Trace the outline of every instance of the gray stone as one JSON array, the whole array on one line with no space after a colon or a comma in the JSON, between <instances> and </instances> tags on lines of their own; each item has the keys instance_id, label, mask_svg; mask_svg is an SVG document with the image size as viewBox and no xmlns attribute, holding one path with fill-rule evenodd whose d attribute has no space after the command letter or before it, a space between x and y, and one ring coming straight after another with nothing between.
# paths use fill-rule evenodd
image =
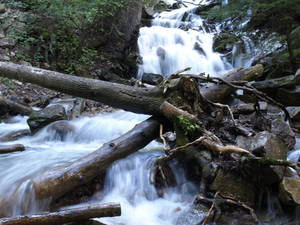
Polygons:
<instances>
[{"instance_id":1,"label":"gray stone","mask_svg":"<svg viewBox=\"0 0 300 225\"><path fill-rule=\"evenodd\" d=\"M62 120L66 120L67 118L66 112L64 107L61 105L51 105L42 110L33 112L27 121L28 124L33 134L42 128L55 121Z\"/></svg>"},{"instance_id":2,"label":"gray stone","mask_svg":"<svg viewBox=\"0 0 300 225\"><path fill-rule=\"evenodd\" d=\"M271 132L276 135L287 145L289 150L293 149L294 146L296 142L295 135L291 128L290 127L284 120L280 119L275 119L273 120L272 121L271 128Z\"/></svg>"},{"instance_id":3,"label":"gray stone","mask_svg":"<svg viewBox=\"0 0 300 225\"><path fill-rule=\"evenodd\" d=\"M144 73L142 76L142 82L145 83L153 85L157 85L161 83L163 80L163 76L162 76L158 74L148 73Z\"/></svg>"},{"instance_id":4,"label":"gray stone","mask_svg":"<svg viewBox=\"0 0 300 225\"><path fill-rule=\"evenodd\" d=\"M280 185L279 192L279 198L281 202L285 205L292 206L290 205L295 206L296 204L300 205L300 179L298 178L286 177L285 176Z\"/></svg>"},{"instance_id":5,"label":"gray stone","mask_svg":"<svg viewBox=\"0 0 300 225\"><path fill-rule=\"evenodd\" d=\"M279 137L274 134L267 131L264 131L257 134L253 137L247 137L241 136L237 137L237 145L242 148L252 151L256 155L263 157L286 160L289 149L286 143L282 141ZM280 181L284 175L284 167L278 166L271 166L269 167L262 167L258 175L264 175L263 182L268 185L270 185Z\"/></svg>"},{"instance_id":6,"label":"gray stone","mask_svg":"<svg viewBox=\"0 0 300 225\"><path fill-rule=\"evenodd\" d=\"M254 205L256 196L255 191L255 187L253 183L247 179L244 178L230 171L226 172L221 169L219 169L217 175L214 180L210 186L210 190L217 191L218 191L225 196L227 196L232 197L232 198L244 203L251 207L255 206Z\"/></svg>"}]
</instances>

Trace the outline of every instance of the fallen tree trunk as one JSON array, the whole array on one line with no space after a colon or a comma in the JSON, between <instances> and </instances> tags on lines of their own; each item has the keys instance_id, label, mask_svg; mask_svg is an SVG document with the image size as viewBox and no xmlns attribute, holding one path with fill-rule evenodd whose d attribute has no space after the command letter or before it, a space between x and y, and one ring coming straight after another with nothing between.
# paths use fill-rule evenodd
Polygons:
<instances>
[{"instance_id":1,"label":"fallen tree trunk","mask_svg":"<svg viewBox=\"0 0 300 225\"><path fill-rule=\"evenodd\" d=\"M4 111L7 113L16 114L28 115L35 110L32 109L32 108L25 106L21 104L19 104L0 96L0 112L1 114L3 110Z\"/></svg>"},{"instance_id":2,"label":"fallen tree trunk","mask_svg":"<svg viewBox=\"0 0 300 225\"><path fill-rule=\"evenodd\" d=\"M39 199L51 198L52 201L62 196L76 187L85 184L94 178L101 172L105 171L114 161L125 157L137 151L145 146L159 135L159 122L153 118L151 118L135 126L134 128L118 138L111 141L105 144L100 148L94 152L68 165L50 170L36 178L32 181L35 189L36 197Z\"/></svg>"},{"instance_id":3,"label":"fallen tree trunk","mask_svg":"<svg viewBox=\"0 0 300 225\"><path fill-rule=\"evenodd\" d=\"M4 76L9 78L32 83L51 89L75 96L93 100L118 108L137 113L139 113L159 116L163 116L160 106L164 101L162 91L159 87L151 88L142 88L98 80L79 77L41 69L27 66L4 62L0 62L0 76ZM258 65L245 69L235 70L225 75L224 79L228 81L239 80L243 80L248 81L256 78L262 74L263 70L263 65ZM200 91L207 98L212 101L219 101L225 96L227 96L234 91L232 88L226 85L213 85Z\"/></svg>"},{"instance_id":4,"label":"fallen tree trunk","mask_svg":"<svg viewBox=\"0 0 300 225\"><path fill-rule=\"evenodd\" d=\"M236 69L224 75L223 79L226 81L248 81L256 79L262 75L264 69L262 65L260 64L259 64L252 67L245 69ZM201 94L206 98L213 102L219 102L223 100L226 97L235 91L235 89L225 84L219 85L214 84L208 87L201 88Z\"/></svg>"},{"instance_id":5,"label":"fallen tree trunk","mask_svg":"<svg viewBox=\"0 0 300 225\"><path fill-rule=\"evenodd\" d=\"M11 152L24 151L25 149L24 145L20 144L15 144L13 145L0 145L0 154L11 153Z\"/></svg>"},{"instance_id":6,"label":"fallen tree trunk","mask_svg":"<svg viewBox=\"0 0 300 225\"><path fill-rule=\"evenodd\" d=\"M159 108L163 100L155 97L160 95L160 92L158 88L153 88L151 89L135 87L109 82L98 80L79 77L47 70L11 63L4 62L0 62L0 76L4 76L11 79L16 79L25 82L33 83L41 86L47 88L75 96L93 100L118 108L138 113L153 115L161 115Z\"/></svg>"},{"instance_id":7,"label":"fallen tree trunk","mask_svg":"<svg viewBox=\"0 0 300 225\"><path fill-rule=\"evenodd\" d=\"M101 217L112 217L121 215L121 208L120 204L116 203L106 203L104 204L98 204L85 206L78 208L74 208L55 212L45 213L37 215L25 216L21 216L9 218L4 218L0 219L0 225L54 225L67 223L69 222L85 220L92 218Z\"/></svg>"}]
</instances>

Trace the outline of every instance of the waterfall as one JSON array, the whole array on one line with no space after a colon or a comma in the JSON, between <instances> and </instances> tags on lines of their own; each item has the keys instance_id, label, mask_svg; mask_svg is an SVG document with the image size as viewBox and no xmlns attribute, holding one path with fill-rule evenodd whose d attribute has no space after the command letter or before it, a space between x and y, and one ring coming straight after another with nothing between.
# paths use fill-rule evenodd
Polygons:
<instances>
[{"instance_id":1,"label":"waterfall","mask_svg":"<svg viewBox=\"0 0 300 225\"><path fill-rule=\"evenodd\" d=\"M193 6L182 8L168 12L164 12L157 15L153 22L151 27L144 27L140 29L140 35L138 42L139 52L142 58L142 63L139 68L138 78L142 77L144 73L152 73L167 76L177 71L190 67L193 68L188 73L198 74L204 72L213 76L219 76L223 74L228 70L232 69L231 64L222 59L222 55L213 51L213 34L206 32L201 17L195 14Z\"/></svg>"}]
</instances>

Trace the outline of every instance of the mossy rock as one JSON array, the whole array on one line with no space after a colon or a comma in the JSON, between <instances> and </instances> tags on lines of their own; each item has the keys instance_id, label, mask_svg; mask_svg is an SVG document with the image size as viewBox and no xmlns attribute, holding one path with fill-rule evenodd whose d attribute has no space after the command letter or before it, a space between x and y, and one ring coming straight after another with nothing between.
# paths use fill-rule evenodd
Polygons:
<instances>
[{"instance_id":1,"label":"mossy rock","mask_svg":"<svg viewBox=\"0 0 300 225\"><path fill-rule=\"evenodd\" d=\"M219 34L214 37L214 42L213 47L214 51L222 53L226 53L231 51L233 47L237 42L242 41L241 38L230 32L224 32Z\"/></svg>"},{"instance_id":2,"label":"mossy rock","mask_svg":"<svg viewBox=\"0 0 300 225\"><path fill-rule=\"evenodd\" d=\"M33 112L27 121L28 124L32 133L34 133L41 129L42 128L55 121L62 120L66 120L67 118L66 112L64 107L61 105L51 105L53 106L49 106L42 110Z\"/></svg>"}]
</instances>

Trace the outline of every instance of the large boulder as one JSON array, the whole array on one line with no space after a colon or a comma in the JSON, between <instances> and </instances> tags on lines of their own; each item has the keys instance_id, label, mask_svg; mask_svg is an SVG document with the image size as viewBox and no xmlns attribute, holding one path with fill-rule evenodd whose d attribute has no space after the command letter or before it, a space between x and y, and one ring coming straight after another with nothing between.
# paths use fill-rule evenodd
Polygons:
<instances>
[{"instance_id":1,"label":"large boulder","mask_svg":"<svg viewBox=\"0 0 300 225\"><path fill-rule=\"evenodd\" d=\"M27 121L28 124L32 133L34 133L41 129L42 128L55 121L62 120L66 120L67 118L66 112L64 107L61 105L50 105L44 109L31 113L29 118Z\"/></svg>"},{"instance_id":2,"label":"large boulder","mask_svg":"<svg viewBox=\"0 0 300 225\"><path fill-rule=\"evenodd\" d=\"M253 137L249 137L239 136L237 139L237 145L240 147L248 150L259 156L273 159L277 159L284 160L287 158L287 154L289 150L288 146L281 138L274 134L267 131L262 132L258 133ZM257 165L252 167L258 167L260 171L252 171L252 175L257 177L253 179L260 179L262 176L263 178L262 182L266 185L270 185L279 182L283 179L284 173L284 167L278 166L267 166L265 167L261 165Z\"/></svg>"},{"instance_id":3,"label":"large boulder","mask_svg":"<svg viewBox=\"0 0 300 225\"><path fill-rule=\"evenodd\" d=\"M300 179L298 178L288 177L284 177L280 185L279 192L279 196L280 200L284 205L291 206L300 205Z\"/></svg>"},{"instance_id":4,"label":"large boulder","mask_svg":"<svg viewBox=\"0 0 300 225\"><path fill-rule=\"evenodd\" d=\"M219 169L217 175L214 180L210 186L210 190L215 191L219 191L222 195L230 197L246 204L249 206L253 207L255 203L256 193L256 189L254 183L249 180L244 178L238 174L234 172L230 171L224 171L223 169Z\"/></svg>"}]
</instances>

